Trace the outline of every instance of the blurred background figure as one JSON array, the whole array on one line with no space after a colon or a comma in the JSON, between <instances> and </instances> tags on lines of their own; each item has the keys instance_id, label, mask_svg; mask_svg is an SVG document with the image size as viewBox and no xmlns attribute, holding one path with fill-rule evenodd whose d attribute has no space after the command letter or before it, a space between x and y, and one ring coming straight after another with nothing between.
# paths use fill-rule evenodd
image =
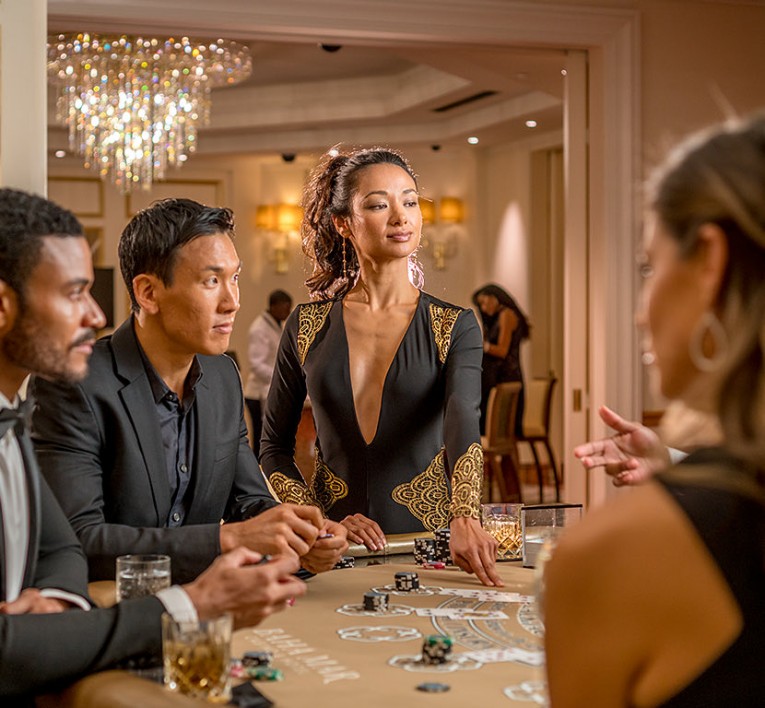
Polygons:
<instances>
[{"instance_id":1,"label":"blurred background figure","mask_svg":"<svg viewBox=\"0 0 765 708\"><path fill-rule=\"evenodd\" d=\"M584 706L760 706L765 692L762 637L765 624L765 369L765 117L743 123L733 122L696 136L674 151L651 185L641 301L637 317L644 353L658 394L683 404L672 425L683 440L692 441L689 431L705 421L692 452L678 464L653 474L652 479L594 511L562 537L545 569L544 610L546 656L551 705L561 708ZM653 443L641 447L641 455L656 449Z\"/></svg>"},{"instance_id":2,"label":"blurred background figure","mask_svg":"<svg viewBox=\"0 0 765 708\"><path fill-rule=\"evenodd\" d=\"M249 372L245 389L245 401L251 418L252 430L251 444L256 457L260 456L260 440L262 429L262 418L265 400L270 386L283 324L292 310L292 297L284 290L275 290L268 296L268 309L255 318L249 330L248 356Z\"/></svg>"},{"instance_id":3,"label":"blurred background figure","mask_svg":"<svg viewBox=\"0 0 765 708\"><path fill-rule=\"evenodd\" d=\"M484 434L487 402L491 389L499 383L511 381L520 382L522 386L518 401L515 430L517 435L523 435L522 427L524 404L523 379L520 356L520 346L523 341L529 338L530 328L527 318L510 294L496 284L487 284L476 291L472 297L473 303L480 311L483 324L483 344L481 405L480 410L480 432Z\"/></svg>"}]
</instances>

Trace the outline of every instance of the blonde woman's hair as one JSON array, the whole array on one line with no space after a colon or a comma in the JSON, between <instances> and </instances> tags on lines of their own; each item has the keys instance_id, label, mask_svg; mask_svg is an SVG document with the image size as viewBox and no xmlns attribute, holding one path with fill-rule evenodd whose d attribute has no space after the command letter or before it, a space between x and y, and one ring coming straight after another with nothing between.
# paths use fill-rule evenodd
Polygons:
<instances>
[{"instance_id":1,"label":"blonde woman's hair","mask_svg":"<svg viewBox=\"0 0 765 708\"><path fill-rule=\"evenodd\" d=\"M737 457L765 472L765 114L745 121L735 121L694 136L674 150L650 186L652 207L666 231L679 242L682 255L691 255L698 246L700 226L714 223L725 233L728 246L728 262L715 311L728 337L727 354L718 371L709 377L712 406L719 418L726 447Z\"/></svg>"}]
</instances>

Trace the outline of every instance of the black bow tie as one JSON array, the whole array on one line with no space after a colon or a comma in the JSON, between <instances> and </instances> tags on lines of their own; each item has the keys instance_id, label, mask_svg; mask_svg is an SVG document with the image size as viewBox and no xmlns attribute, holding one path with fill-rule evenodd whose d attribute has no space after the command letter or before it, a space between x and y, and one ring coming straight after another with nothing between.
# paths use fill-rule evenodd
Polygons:
<instances>
[{"instance_id":1,"label":"black bow tie","mask_svg":"<svg viewBox=\"0 0 765 708\"><path fill-rule=\"evenodd\" d=\"M2 438L9 429L13 427L17 435L21 435L25 429L31 428L31 421L35 403L31 396L20 402L18 408L5 408L0 410L0 438Z\"/></svg>"}]
</instances>

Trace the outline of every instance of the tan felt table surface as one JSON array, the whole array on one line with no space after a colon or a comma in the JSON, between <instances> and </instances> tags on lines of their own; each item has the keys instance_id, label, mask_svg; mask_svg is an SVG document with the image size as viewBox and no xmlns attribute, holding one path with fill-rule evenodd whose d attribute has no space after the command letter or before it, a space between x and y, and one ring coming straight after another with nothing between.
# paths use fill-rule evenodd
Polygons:
<instances>
[{"instance_id":1,"label":"tan felt table surface","mask_svg":"<svg viewBox=\"0 0 765 708\"><path fill-rule=\"evenodd\" d=\"M246 650L267 650L274 653L273 665L284 672L283 682L256 682L257 688L281 708L296 708L309 705L339 708L365 706L429 706L466 708L475 705L534 705L532 695L544 680L544 669L513 662L490 663L452 671L411 671L388 663L394 657L419 656L424 635L444 633L454 637L453 656L475 650L514 648L541 651L542 643L534 604L483 602L437 594L421 595L390 593L390 605L411 608L458 607L485 610L501 610L509 616L506 620L460 620L420 617L412 613L399 616L350 616L336 611L345 605L363 605L363 594L371 589L395 584L394 573L402 570L419 572L420 586L485 590L475 578L456 569L422 570L411 561L331 571L308 580L309 592L292 607L269 618L256 627L239 630L234 635L232 654L239 657ZM533 572L514 563L497 564L505 585L500 591L533 595ZM451 688L447 693L430 694L416 690L416 685L427 682L447 683ZM517 698L507 697L506 689Z\"/></svg>"}]
</instances>

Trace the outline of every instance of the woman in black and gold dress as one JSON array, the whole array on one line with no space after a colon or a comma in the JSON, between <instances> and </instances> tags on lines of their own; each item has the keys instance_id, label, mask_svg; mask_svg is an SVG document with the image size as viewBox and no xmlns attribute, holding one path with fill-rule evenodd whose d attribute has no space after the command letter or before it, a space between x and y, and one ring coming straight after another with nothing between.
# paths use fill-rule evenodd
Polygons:
<instances>
[{"instance_id":1,"label":"woman in black and gold dress","mask_svg":"<svg viewBox=\"0 0 765 708\"><path fill-rule=\"evenodd\" d=\"M413 256L420 243L422 221L415 176L405 159L390 150L374 149L327 157L308 182L305 192L304 249L315 264L307 283L315 302L298 306L287 321L266 406L260 463L282 501L314 504L347 527L349 539L375 549L385 545L385 533L401 533L450 526L452 555L458 565L488 584L502 584L494 569L496 542L481 529L479 511L483 466L478 425L482 339L473 311L451 305L420 291L410 280L422 280ZM296 432L306 394L310 395L317 432L316 471L310 487L305 484L294 461Z\"/></svg>"}]
</instances>

